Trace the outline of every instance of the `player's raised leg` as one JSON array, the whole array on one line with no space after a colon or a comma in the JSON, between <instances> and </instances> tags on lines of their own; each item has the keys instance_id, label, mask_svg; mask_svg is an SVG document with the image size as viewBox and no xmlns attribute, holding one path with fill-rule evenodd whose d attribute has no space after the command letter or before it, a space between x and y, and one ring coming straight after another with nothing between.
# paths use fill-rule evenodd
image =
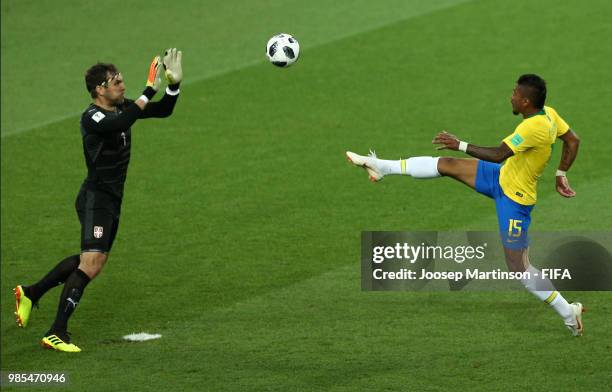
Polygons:
<instances>
[{"instance_id":1,"label":"player's raised leg","mask_svg":"<svg viewBox=\"0 0 612 392\"><path fill-rule=\"evenodd\" d=\"M451 177L463 183L473 189L475 189L475 186L479 159L466 158L440 157L438 164L438 170L441 175Z\"/></svg>"},{"instance_id":2,"label":"player's raised leg","mask_svg":"<svg viewBox=\"0 0 612 392\"><path fill-rule=\"evenodd\" d=\"M422 179L434 178L442 176L446 176L451 177L475 189L475 184L478 165L478 160L469 158L438 157L422 156L396 160L389 160L379 159L373 151L368 156L364 156L348 151L346 154L348 160L355 165L363 168L368 172L370 179L374 182L381 181L386 175L405 175Z\"/></svg>"}]
</instances>

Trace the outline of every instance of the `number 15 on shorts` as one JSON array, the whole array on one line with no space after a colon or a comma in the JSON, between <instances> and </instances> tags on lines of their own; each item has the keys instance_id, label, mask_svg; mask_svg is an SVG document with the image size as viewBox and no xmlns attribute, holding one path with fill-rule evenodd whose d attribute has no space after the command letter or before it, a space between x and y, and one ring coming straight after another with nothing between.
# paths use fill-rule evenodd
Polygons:
<instances>
[{"instance_id":1,"label":"number 15 on shorts","mask_svg":"<svg viewBox=\"0 0 612 392\"><path fill-rule=\"evenodd\" d=\"M522 233L522 227L521 227L523 220L509 219L508 234L509 237L520 237Z\"/></svg>"}]
</instances>

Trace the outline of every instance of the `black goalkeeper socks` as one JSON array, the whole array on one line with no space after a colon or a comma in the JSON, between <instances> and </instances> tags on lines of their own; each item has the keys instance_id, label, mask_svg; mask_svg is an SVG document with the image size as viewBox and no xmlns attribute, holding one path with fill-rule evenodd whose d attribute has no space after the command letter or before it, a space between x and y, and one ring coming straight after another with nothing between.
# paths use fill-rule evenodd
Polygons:
<instances>
[{"instance_id":1,"label":"black goalkeeper socks","mask_svg":"<svg viewBox=\"0 0 612 392\"><path fill-rule=\"evenodd\" d=\"M80 262L80 255L72 255L59 262L51 271L38 282L33 285L24 288L25 294L30 300L35 303L50 289L59 285L66 281L69 276L77 269Z\"/></svg>"},{"instance_id":2,"label":"black goalkeeper socks","mask_svg":"<svg viewBox=\"0 0 612 392\"><path fill-rule=\"evenodd\" d=\"M65 332L67 328L67 323L69 318L77 306L90 279L83 271L77 268L67 279L66 281L61 295L56 318L51 328L51 331L58 332Z\"/></svg>"}]
</instances>

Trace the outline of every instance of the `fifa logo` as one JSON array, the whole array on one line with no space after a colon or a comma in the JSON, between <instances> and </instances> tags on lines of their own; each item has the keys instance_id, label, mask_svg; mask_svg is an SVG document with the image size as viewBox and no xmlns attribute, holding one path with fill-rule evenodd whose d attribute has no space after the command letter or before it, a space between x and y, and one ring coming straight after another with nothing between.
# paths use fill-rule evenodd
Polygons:
<instances>
[{"instance_id":1,"label":"fifa logo","mask_svg":"<svg viewBox=\"0 0 612 392\"><path fill-rule=\"evenodd\" d=\"M94 226L93 231L93 233L94 237L98 239L103 237L103 227L101 226Z\"/></svg>"}]
</instances>

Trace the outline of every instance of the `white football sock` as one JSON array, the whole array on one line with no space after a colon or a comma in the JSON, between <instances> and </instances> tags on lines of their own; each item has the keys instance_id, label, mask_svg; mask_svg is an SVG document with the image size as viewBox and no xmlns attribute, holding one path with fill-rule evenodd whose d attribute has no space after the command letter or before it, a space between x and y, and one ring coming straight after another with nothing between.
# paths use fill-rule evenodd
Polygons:
<instances>
[{"instance_id":1,"label":"white football sock","mask_svg":"<svg viewBox=\"0 0 612 392\"><path fill-rule=\"evenodd\" d=\"M423 156L399 160L388 160L376 159L377 166L383 175L408 175L413 177L422 179L439 177L441 176L437 168L439 157L433 157Z\"/></svg>"},{"instance_id":2,"label":"white football sock","mask_svg":"<svg viewBox=\"0 0 612 392\"><path fill-rule=\"evenodd\" d=\"M534 295L539 299L550 305L564 320L566 324L570 324L574 323L574 316L570 305L560 293L556 291L551 281L547 278L542 278L542 272L531 265L525 270L531 273L530 279L522 279L521 281L528 291ZM539 276L535 276L536 272Z\"/></svg>"}]
</instances>

